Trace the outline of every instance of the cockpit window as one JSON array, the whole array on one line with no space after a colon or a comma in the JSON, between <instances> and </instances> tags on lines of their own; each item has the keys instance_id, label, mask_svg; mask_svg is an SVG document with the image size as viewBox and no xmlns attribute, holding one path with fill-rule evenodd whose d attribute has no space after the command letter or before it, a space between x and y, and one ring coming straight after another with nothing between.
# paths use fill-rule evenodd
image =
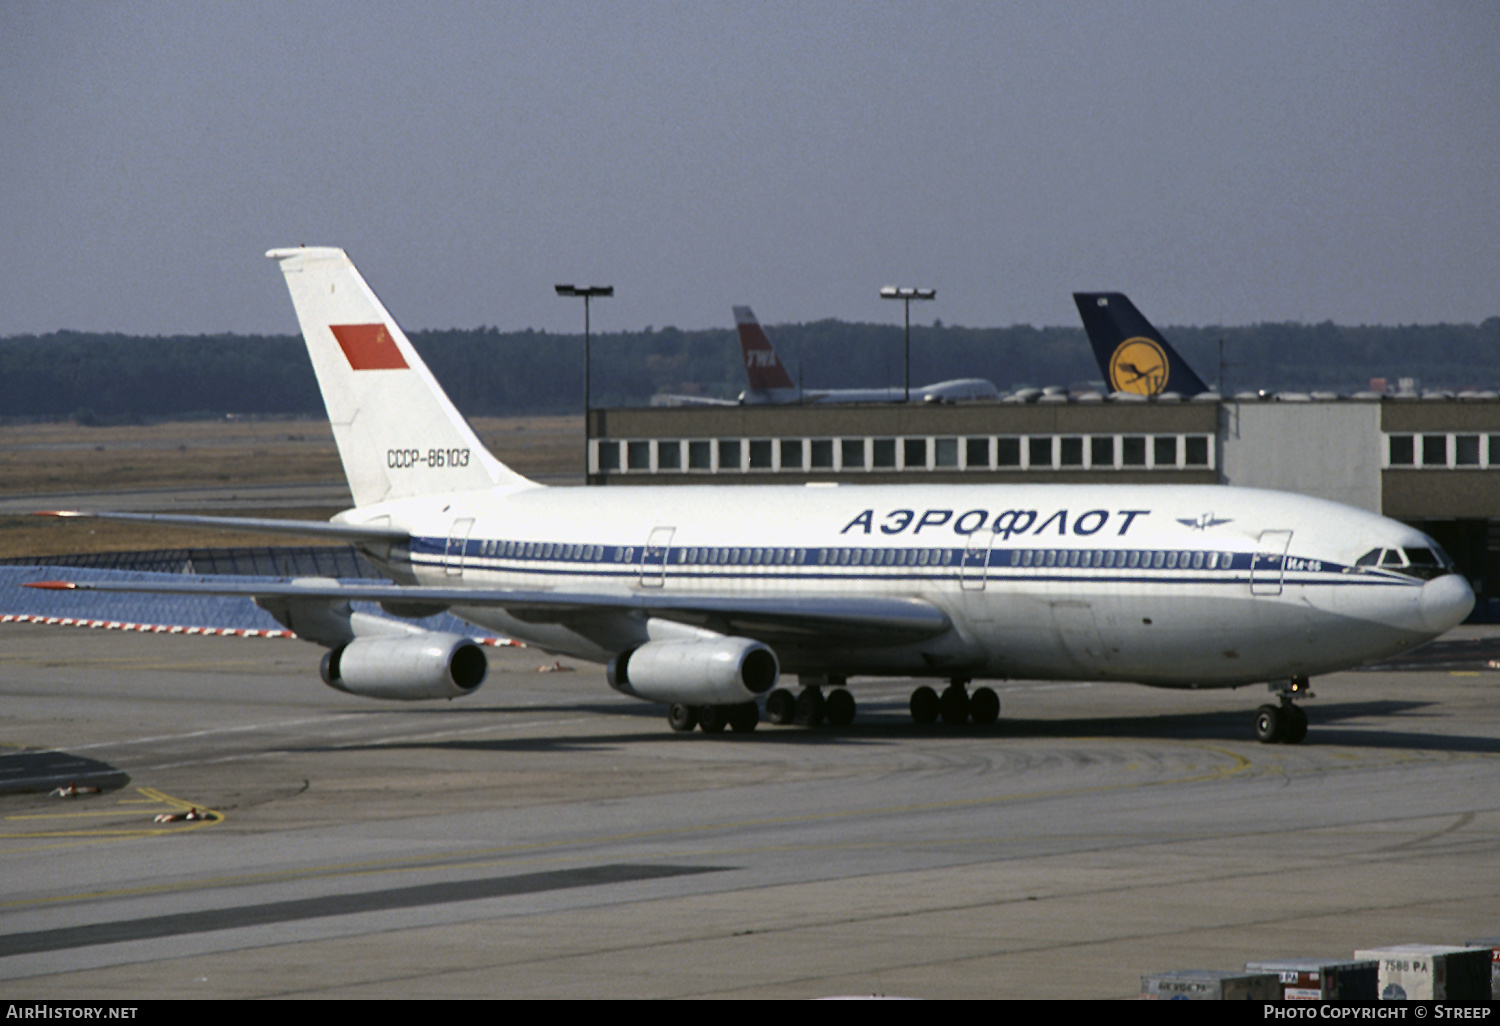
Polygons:
<instances>
[{"instance_id":1,"label":"cockpit window","mask_svg":"<svg viewBox=\"0 0 1500 1026\"><path fill-rule=\"evenodd\" d=\"M1453 561L1436 543L1431 543L1431 547L1419 547L1372 549L1355 560L1355 567L1366 572L1377 567L1382 570L1395 572L1422 580L1428 580L1453 571Z\"/></svg>"}]
</instances>

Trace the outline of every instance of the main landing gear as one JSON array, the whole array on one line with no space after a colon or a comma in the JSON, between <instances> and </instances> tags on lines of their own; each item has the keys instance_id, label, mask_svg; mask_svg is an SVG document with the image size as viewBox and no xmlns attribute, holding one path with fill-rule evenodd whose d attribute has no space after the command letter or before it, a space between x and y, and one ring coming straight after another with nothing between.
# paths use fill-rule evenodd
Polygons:
<instances>
[{"instance_id":1,"label":"main landing gear","mask_svg":"<svg viewBox=\"0 0 1500 1026\"><path fill-rule=\"evenodd\" d=\"M737 733L747 733L754 730L759 721L759 709L755 701L730 705L715 705L697 706L675 703L668 708L668 725L676 732L690 732L696 727L709 734L722 733L727 727Z\"/></svg>"},{"instance_id":2,"label":"main landing gear","mask_svg":"<svg viewBox=\"0 0 1500 1026\"><path fill-rule=\"evenodd\" d=\"M830 677L828 682L835 686L825 695L820 684L805 686L795 694L787 688L774 688L766 698L767 718L775 725L797 725L813 727L824 725L839 727L850 725L855 717L857 709L855 698L843 685L845 679Z\"/></svg>"},{"instance_id":3,"label":"main landing gear","mask_svg":"<svg viewBox=\"0 0 1500 1026\"><path fill-rule=\"evenodd\" d=\"M829 688L825 694L823 677L795 691L779 686L768 693L765 700L765 717L773 725L846 727L854 721L857 710L856 699L845 686L845 678L831 676L825 679ZM968 691L968 678L953 678L941 694L925 684L911 694L909 706L913 721L924 726L940 719L947 725L972 724L991 727L997 720L1000 712L1000 701L994 689L983 687ZM669 707L668 722L674 731L686 733L698 729L711 734L722 733L726 727L736 732L748 732L755 729L761 715L755 702L733 705L696 705L674 704Z\"/></svg>"},{"instance_id":4,"label":"main landing gear","mask_svg":"<svg viewBox=\"0 0 1500 1026\"><path fill-rule=\"evenodd\" d=\"M1279 697L1279 705L1266 704L1257 709L1252 720L1252 729L1257 740L1266 744L1278 743L1297 744L1304 740L1309 725L1305 711L1292 702L1294 696L1314 697L1309 688L1308 677L1295 677L1288 681L1274 683L1269 686Z\"/></svg>"},{"instance_id":5,"label":"main landing gear","mask_svg":"<svg viewBox=\"0 0 1500 1026\"><path fill-rule=\"evenodd\" d=\"M1000 702L996 693L990 687L980 687L971 694L967 691L968 678L953 678L940 696L932 687L924 685L913 691L909 704L910 714L915 723L923 725L932 724L940 717L946 725L960 725L971 721L978 726L991 726L997 721L1000 710Z\"/></svg>"}]
</instances>

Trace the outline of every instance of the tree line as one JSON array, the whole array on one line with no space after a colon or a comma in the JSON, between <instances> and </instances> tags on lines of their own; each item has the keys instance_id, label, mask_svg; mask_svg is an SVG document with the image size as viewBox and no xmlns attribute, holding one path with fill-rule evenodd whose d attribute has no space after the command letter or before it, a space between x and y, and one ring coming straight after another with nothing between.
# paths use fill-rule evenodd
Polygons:
<instances>
[{"instance_id":1,"label":"tree line","mask_svg":"<svg viewBox=\"0 0 1500 1026\"><path fill-rule=\"evenodd\" d=\"M305 349L299 336L218 335L147 337L65 331L0 339L0 419L78 419L84 423L235 414L320 415L323 408ZM1221 339L1230 391L1354 391L1368 387L1370 378L1417 378L1423 388L1500 388L1500 316L1476 325L1351 326L1289 323L1167 328L1163 333L1206 382L1219 379ZM412 332L411 340L460 409L470 416L580 412L582 408L582 335L481 328ZM645 406L657 392L733 398L745 387L737 336L731 328L686 331L670 327L591 336L592 404L604 407ZM1078 385L1101 378L1082 328L962 327L938 323L911 328L912 385L960 377L987 377L1002 389ZM901 327L827 320L767 327L792 376L808 389L900 386L904 340Z\"/></svg>"}]
</instances>

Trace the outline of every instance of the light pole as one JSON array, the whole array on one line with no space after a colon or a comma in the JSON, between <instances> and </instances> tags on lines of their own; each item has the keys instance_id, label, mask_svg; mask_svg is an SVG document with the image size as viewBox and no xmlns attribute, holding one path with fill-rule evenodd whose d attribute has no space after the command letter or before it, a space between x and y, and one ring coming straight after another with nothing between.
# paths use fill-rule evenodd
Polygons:
<instances>
[{"instance_id":1,"label":"light pole","mask_svg":"<svg viewBox=\"0 0 1500 1026\"><path fill-rule=\"evenodd\" d=\"M577 287L571 284L557 284L554 289L560 297L583 297L585 305L584 395L586 420L590 407L590 299L597 297L612 297L614 290L613 286L599 286Z\"/></svg>"},{"instance_id":2,"label":"light pole","mask_svg":"<svg viewBox=\"0 0 1500 1026\"><path fill-rule=\"evenodd\" d=\"M935 300L936 289L928 289L887 286L880 289L881 298L903 301L905 309L905 344L904 401L909 403L910 397L910 301L915 300Z\"/></svg>"}]
</instances>

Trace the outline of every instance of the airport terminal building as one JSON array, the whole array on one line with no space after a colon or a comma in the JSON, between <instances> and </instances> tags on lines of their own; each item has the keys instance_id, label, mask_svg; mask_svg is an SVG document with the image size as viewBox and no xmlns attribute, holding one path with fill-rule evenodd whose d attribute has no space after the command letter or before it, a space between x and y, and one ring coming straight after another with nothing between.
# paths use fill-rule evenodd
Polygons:
<instances>
[{"instance_id":1,"label":"airport terminal building","mask_svg":"<svg viewBox=\"0 0 1500 1026\"><path fill-rule=\"evenodd\" d=\"M1500 620L1500 398L1491 393L1375 395L1246 394L1228 400L1210 392L1186 400L1052 391L987 403L937 404L798 404L592 410L587 417L588 481L594 485L712 483L909 482L960 483L1135 483L1230 484L1314 495L1387 515L1422 529L1446 548L1476 587L1476 619Z\"/></svg>"}]
</instances>

